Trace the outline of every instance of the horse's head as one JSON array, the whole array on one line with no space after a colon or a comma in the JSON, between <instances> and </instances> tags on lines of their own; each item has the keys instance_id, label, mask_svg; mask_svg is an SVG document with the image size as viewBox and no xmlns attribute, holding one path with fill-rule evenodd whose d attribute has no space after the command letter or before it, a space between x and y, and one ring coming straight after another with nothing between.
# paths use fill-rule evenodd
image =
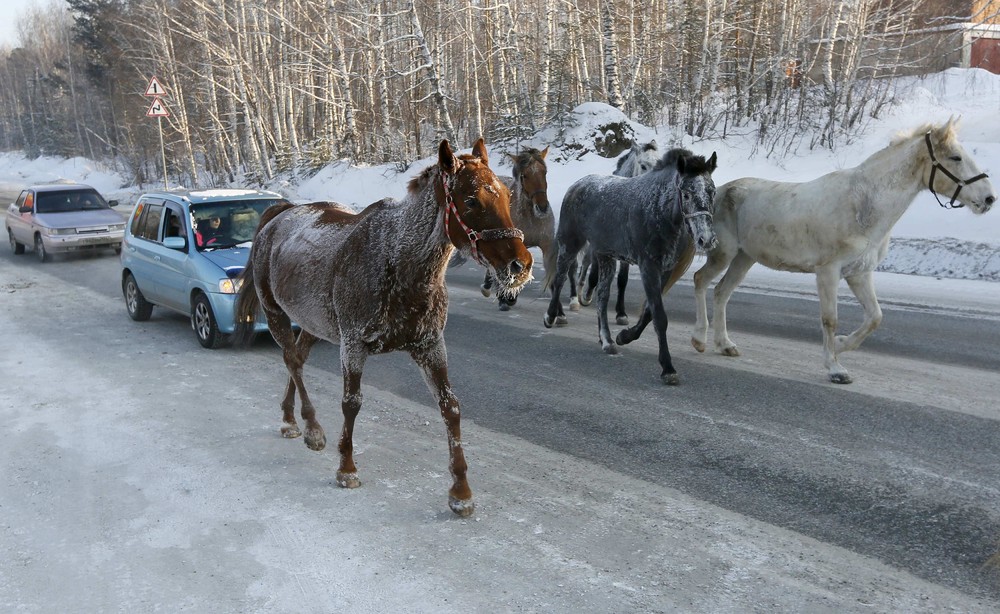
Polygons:
<instances>
[{"instance_id":1,"label":"horse's head","mask_svg":"<svg viewBox=\"0 0 1000 614\"><path fill-rule=\"evenodd\" d=\"M940 205L950 208L968 205L974 213L981 214L987 212L996 200L996 193L986 173L981 171L972 157L963 147L957 138L957 118L951 118L945 124L927 129L922 136L928 157L928 162L925 173L927 186L935 195ZM939 193L951 198L947 205L938 198Z\"/></svg>"},{"instance_id":2,"label":"horse's head","mask_svg":"<svg viewBox=\"0 0 1000 614\"><path fill-rule=\"evenodd\" d=\"M516 183L531 202L533 210L536 216L541 217L548 215L549 209L549 204L547 196L547 168L544 160L548 152L548 146L544 150L540 151L534 148L527 148L517 155L508 154L513 164L513 175Z\"/></svg>"},{"instance_id":3,"label":"horse's head","mask_svg":"<svg viewBox=\"0 0 1000 614\"><path fill-rule=\"evenodd\" d=\"M635 177L643 174L655 168L661 157L656 141L653 140L645 144L633 143L629 151L624 154L619 158L614 175L625 177Z\"/></svg>"},{"instance_id":4,"label":"horse's head","mask_svg":"<svg viewBox=\"0 0 1000 614\"><path fill-rule=\"evenodd\" d=\"M488 166L488 158L484 142L481 138L476 141L471 154L455 155L446 139L439 146L439 167L442 180L436 182L435 193L439 203L444 209L445 228L449 239L459 250L471 253L472 257L490 270L499 285L498 293L506 293L513 298L531 278L532 257L523 243L523 233L514 227L510 215L510 192Z\"/></svg>"},{"instance_id":5,"label":"horse's head","mask_svg":"<svg viewBox=\"0 0 1000 614\"><path fill-rule=\"evenodd\" d=\"M715 247L717 240L713 225L714 200L716 189L712 175L717 166L717 159L715 151L708 160L701 156L697 156L685 150L671 150L665 159L669 159L671 153L675 151L681 152L676 156L676 166L678 181L678 189L682 214L686 223L697 246L703 250L709 250Z\"/></svg>"}]
</instances>

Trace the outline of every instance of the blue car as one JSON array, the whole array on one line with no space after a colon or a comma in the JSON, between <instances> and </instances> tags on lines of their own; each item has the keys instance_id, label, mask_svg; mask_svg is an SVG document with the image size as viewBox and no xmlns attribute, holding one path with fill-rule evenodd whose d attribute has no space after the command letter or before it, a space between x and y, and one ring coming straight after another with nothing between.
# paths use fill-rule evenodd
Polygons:
<instances>
[{"instance_id":1,"label":"blue car","mask_svg":"<svg viewBox=\"0 0 1000 614\"><path fill-rule=\"evenodd\" d=\"M198 341L203 347L213 349L225 345L234 329L234 310L239 276L245 267L258 223L265 209L286 199L274 192L248 189L214 189L195 191L167 191L146 193L139 198L126 225L121 254L121 282L127 312L134 321L149 320L155 305L189 316ZM267 331L266 323L259 317L255 327L258 332Z\"/></svg>"}]
</instances>

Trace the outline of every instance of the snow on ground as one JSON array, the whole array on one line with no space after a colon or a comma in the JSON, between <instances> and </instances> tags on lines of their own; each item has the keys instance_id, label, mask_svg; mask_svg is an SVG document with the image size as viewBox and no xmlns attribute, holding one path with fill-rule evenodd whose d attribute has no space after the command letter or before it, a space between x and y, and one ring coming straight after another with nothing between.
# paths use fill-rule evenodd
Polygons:
<instances>
[{"instance_id":1,"label":"snow on ground","mask_svg":"<svg viewBox=\"0 0 1000 614\"><path fill-rule=\"evenodd\" d=\"M573 121L547 127L521 146L551 147L548 163L549 199L557 215L563 194L574 181L589 173L611 174L617 161L579 148L581 144L592 151L594 139L607 136L596 132L601 125L627 121L636 139L644 142L655 138L662 149L679 144L705 156L716 150L720 164L715 176L717 185L739 177L752 176L789 181L807 181L834 170L852 167L888 144L893 135L930 122L940 123L952 116L961 116L960 138L985 173L1000 168L1000 76L977 69L952 69L926 77L897 80L897 103L867 126L863 135L833 150L802 150L781 158L752 155L754 142L745 136L733 136L724 140L696 141L667 129L656 129L629 122L621 112L600 103L586 103L575 110ZM894 229L892 249L879 270L925 276L1000 281L1000 212L977 217L966 210L942 210L928 190L921 193ZM342 162L331 163L309 178L299 181L284 179L269 186L296 201L335 200L358 209L384 197L403 197L408 179L435 159L417 161L401 173L395 164L358 167ZM121 176L83 158L26 160L23 156L5 152L0 155L0 186L54 181L60 179L88 182L107 196L130 204L142 189L126 185ZM511 174L507 158L500 150L490 148L491 164L498 173Z\"/></svg>"}]
</instances>

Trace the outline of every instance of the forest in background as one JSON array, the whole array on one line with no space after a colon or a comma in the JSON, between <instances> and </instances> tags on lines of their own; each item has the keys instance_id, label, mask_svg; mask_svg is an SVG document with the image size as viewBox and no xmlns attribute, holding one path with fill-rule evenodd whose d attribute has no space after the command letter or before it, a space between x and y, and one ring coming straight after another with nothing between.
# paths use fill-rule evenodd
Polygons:
<instances>
[{"instance_id":1,"label":"forest in background","mask_svg":"<svg viewBox=\"0 0 1000 614\"><path fill-rule=\"evenodd\" d=\"M466 148L481 134L491 143L513 143L560 119L581 102L598 101L613 105L638 122L698 138L714 138L735 131L754 133L762 153L835 145L892 101L888 79L922 60L909 50L910 32L967 20L969 15L944 16L938 23L926 23L926 8L943 0L147 0L55 0L19 18L20 46L0 50L0 150L107 160L140 185L160 177L160 137L157 120L145 116L152 100L142 95L154 74L168 91L163 101L171 115L161 120L170 176L181 185L265 184L282 173L320 167L338 158L357 163L409 162L431 155L442 137Z\"/></svg>"}]
</instances>

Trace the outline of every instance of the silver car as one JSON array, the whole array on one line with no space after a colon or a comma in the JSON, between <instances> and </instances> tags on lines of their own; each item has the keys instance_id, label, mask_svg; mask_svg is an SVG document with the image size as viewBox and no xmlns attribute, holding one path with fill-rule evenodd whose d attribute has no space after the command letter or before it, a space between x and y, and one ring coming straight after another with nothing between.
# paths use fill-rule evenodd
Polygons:
<instances>
[{"instance_id":1,"label":"silver car","mask_svg":"<svg viewBox=\"0 0 1000 614\"><path fill-rule=\"evenodd\" d=\"M125 220L120 213L111 208L118 201L106 201L94 187L82 184L54 184L32 186L22 191L17 200L7 208L5 224L11 248L15 254L24 254L26 246L32 246L39 261L45 262L50 254L110 248L120 254L124 232Z\"/></svg>"}]
</instances>

